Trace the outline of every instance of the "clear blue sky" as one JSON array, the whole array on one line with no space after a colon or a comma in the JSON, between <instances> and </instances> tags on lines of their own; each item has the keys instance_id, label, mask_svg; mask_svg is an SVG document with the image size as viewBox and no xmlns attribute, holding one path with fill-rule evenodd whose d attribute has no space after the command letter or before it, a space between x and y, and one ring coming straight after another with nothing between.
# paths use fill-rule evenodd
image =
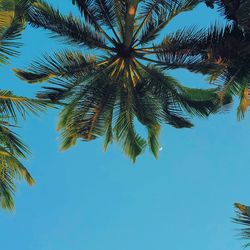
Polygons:
<instances>
[{"instance_id":1,"label":"clear blue sky","mask_svg":"<svg viewBox=\"0 0 250 250\"><path fill-rule=\"evenodd\" d=\"M19 191L16 196L16 209L15 213L0 212L1 230L1 249L10 250L168 250L239 250L242 244L235 236L237 226L231 223L231 218L234 214L233 203L237 201L248 204L250 199L249 178L250 174L249 161L249 145L250 137L249 128L250 116L241 122L237 122L235 110L224 114L217 115L206 120L195 119L196 128L191 129L177 130L165 125L161 135L161 143L163 148L157 161L148 153L140 157L135 165L131 164L116 145L112 146L105 155L102 148L102 139L89 143L80 143L74 148L64 153L59 152L58 134L56 130L57 111L50 111L38 118L30 117L19 132L34 152L27 164L38 184L31 189L23 183L18 184ZM25 84L12 75L11 67L22 68L45 52L50 52L65 47L59 42L48 38L48 33L28 28L23 35L23 45L20 58L13 59L10 67L0 67L1 88L12 89L18 94L32 96L40 87ZM191 13L179 17L166 31L171 31L184 24L189 25L196 24L205 26L217 18L216 12L200 7ZM186 85L205 87L204 77L181 71L171 72ZM72 8L69 0L49 0L66 13Z\"/></svg>"}]
</instances>

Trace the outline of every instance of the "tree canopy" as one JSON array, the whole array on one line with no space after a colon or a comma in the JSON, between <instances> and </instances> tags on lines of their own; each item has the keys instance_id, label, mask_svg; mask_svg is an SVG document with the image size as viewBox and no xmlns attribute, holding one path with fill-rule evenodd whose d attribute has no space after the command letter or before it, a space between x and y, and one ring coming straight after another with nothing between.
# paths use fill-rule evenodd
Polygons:
<instances>
[{"instance_id":1,"label":"tree canopy","mask_svg":"<svg viewBox=\"0 0 250 250\"><path fill-rule=\"evenodd\" d=\"M74 0L83 18L64 15L58 10L44 1L36 1L28 11L28 22L34 27L46 29L52 33L53 37L57 37L69 44L75 45L78 49L65 50L46 55L40 60L34 62L25 70L14 70L18 76L30 83L42 82L46 81L50 83L46 90L38 94L39 98L47 99L63 106L58 127L61 132L63 150L75 145L77 140L90 141L100 136L104 136L104 149L114 140L121 144L124 152L130 157L132 161L148 147L157 158L159 147L159 134L161 125L167 123L177 128L193 127L187 116L195 116L205 117L220 110L221 106L231 103L230 95L226 95L221 99L221 90L217 88L205 90L188 88L182 85L167 74L164 70L182 67L189 69L215 69L218 63L210 62L199 63L183 59L179 60L174 56L163 62L157 59L159 52L159 46L153 45L160 33L174 17L181 13L192 10L200 1L194 0L182 1L178 0L170 1L157 0L143 1L136 0L130 1L121 0L117 1L112 0L106 1L96 0L86 1ZM148 136L147 141L135 130L137 120L146 128ZM83 53L82 49L87 49L92 54ZM169 47L173 54L175 48Z\"/></svg>"}]
</instances>

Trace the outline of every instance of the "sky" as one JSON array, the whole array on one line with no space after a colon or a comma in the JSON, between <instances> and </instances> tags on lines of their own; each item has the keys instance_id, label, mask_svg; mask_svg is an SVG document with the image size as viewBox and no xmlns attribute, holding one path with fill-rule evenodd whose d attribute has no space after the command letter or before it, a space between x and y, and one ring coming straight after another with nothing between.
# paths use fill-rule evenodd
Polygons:
<instances>
[{"instance_id":1,"label":"sky","mask_svg":"<svg viewBox=\"0 0 250 250\"><path fill-rule=\"evenodd\" d=\"M56 130L58 110L51 110L39 117L29 116L18 132L30 147L33 153L25 164L36 179L37 184L31 188L22 182L18 183L18 191L15 198L16 210L11 213L0 210L0 219L1 225L0 234L1 248L8 250L153 250L181 250L185 249L200 250L240 250L243 242L237 238L237 226L231 222L234 213L233 202L250 203L249 178L250 174L249 161L249 143L250 139L249 126L250 118L249 114L239 123L236 118L236 108L232 107L231 111L213 116L208 119L194 119L195 128L178 130L165 125L161 134L161 144L163 148L157 160L148 152L138 158L136 164L132 164L117 145L112 145L107 153L103 152L102 139L87 143L79 142L77 146L63 153L59 151L59 134ZM44 53L50 53L66 46L61 41L50 39L47 32L28 27L22 37L23 45L20 56L12 59L11 65L0 68L0 76L1 88L13 90L16 94L33 96L43 85L29 85L16 78L11 71L12 68L23 68L29 65L32 60L39 57ZM184 25L193 25L206 26L218 19L216 12L200 5L195 11L179 16L164 32L172 31ZM180 70L170 73L187 86L208 87L204 77ZM66 14L70 10L76 11L71 5L71 0L49 0Z\"/></svg>"}]
</instances>

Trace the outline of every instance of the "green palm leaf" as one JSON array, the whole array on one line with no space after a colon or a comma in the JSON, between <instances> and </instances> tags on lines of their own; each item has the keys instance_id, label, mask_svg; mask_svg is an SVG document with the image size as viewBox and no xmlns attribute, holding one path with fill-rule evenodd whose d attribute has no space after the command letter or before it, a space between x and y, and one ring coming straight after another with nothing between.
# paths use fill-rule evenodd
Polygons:
<instances>
[{"instance_id":1,"label":"green palm leaf","mask_svg":"<svg viewBox=\"0 0 250 250\"><path fill-rule=\"evenodd\" d=\"M165 1L153 0L155 1L146 1L145 6L142 10L142 16L144 20L137 30L136 35L142 29L141 34L138 39L140 44L142 45L146 44L150 42L156 38L160 31L162 31L169 22L177 15L186 11L189 11L196 7L199 1L195 0L189 0L185 1L181 0Z\"/></svg>"},{"instance_id":2,"label":"green palm leaf","mask_svg":"<svg viewBox=\"0 0 250 250\"><path fill-rule=\"evenodd\" d=\"M233 217L233 222L237 224L239 224L243 227L240 230L240 236L245 240L249 240L250 238L250 207L239 203L234 203L236 209L237 209L236 213L236 217L234 219ZM243 246L245 247L249 247L250 245L250 243L248 243Z\"/></svg>"},{"instance_id":3,"label":"green palm leaf","mask_svg":"<svg viewBox=\"0 0 250 250\"><path fill-rule=\"evenodd\" d=\"M16 187L14 181L16 179L22 179L26 180L29 185L33 185L35 183L29 172L27 170L18 159L14 156L13 152L9 152L5 147L0 146L0 163L1 161L0 168L0 201L2 208L11 210L14 209L14 202L13 197L15 190L16 192Z\"/></svg>"},{"instance_id":4,"label":"green palm leaf","mask_svg":"<svg viewBox=\"0 0 250 250\"><path fill-rule=\"evenodd\" d=\"M96 57L92 56L85 56L79 51L64 50L64 51L59 52L52 55L45 55L43 59L35 62L28 68L28 73L25 71L14 69L15 73L21 78L24 79L30 83L34 83L46 81L51 78L58 77L73 77L79 74L87 73L91 72L97 66Z\"/></svg>"},{"instance_id":5,"label":"green palm leaf","mask_svg":"<svg viewBox=\"0 0 250 250\"><path fill-rule=\"evenodd\" d=\"M102 34L92 29L91 25L83 23L79 18L75 18L71 15L67 16L63 16L59 11L55 9L48 4L42 1L38 1L33 4L33 7L29 11L28 19L32 26L37 27L42 27L49 30L53 32L53 36L61 38L62 36L68 42L69 42L90 48L97 48L106 49L107 47L105 43L105 39Z\"/></svg>"},{"instance_id":6,"label":"green palm leaf","mask_svg":"<svg viewBox=\"0 0 250 250\"><path fill-rule=\"evenodd\" d=\"M17 96L13 94L9 91L0 90L0 110L1 114L5 116L9 116L15 120L16 122L17 120L17 113L21 115L24 119L27 114L27 112L30 112L37 115L40 112L44 111L49 107L51 106L48 102L43 100L31 99L24 97Z\"/></svg>"},{"instance_id":7,"label":"green palm leaf","mask_svg":"<svg viewBox=\"0 0 250 250\"><path fill-rule=\"evenodd\" d=\"M18 54L16 50L21 44L15 40L20 39L21 33L25 26L25 22L22 17L24 13L26 5L25 5L23 0L18 1L10 0L9 1L5 0L1 0L0 3L0 64L8 62L9 56L14 56Z\"/></svg>"}]
</instances>

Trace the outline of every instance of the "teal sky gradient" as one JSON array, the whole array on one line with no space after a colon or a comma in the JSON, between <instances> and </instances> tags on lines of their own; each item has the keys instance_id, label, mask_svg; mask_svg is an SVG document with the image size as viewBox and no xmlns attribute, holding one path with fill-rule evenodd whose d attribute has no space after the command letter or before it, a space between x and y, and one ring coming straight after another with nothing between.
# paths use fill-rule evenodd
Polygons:
<instances>
[{"instance_id":1,"label":"teal sky gradient","mask_svg":"<svg viewBox=\"0 0 250 250\"><path fill-rule=\"evenodd\" d=\"M107 153L103 152L102 139L88 143L79 142L77 146L64 153L59 152L59 134L56 130L57 110L51 110L38 118L30 116L18 132L34 152L26 164L38 183L31 189L23 183L19 183L16 198L16 209L14 213L0 211L1 233L1 249L8 250L164 250L239 250L242 244L235 236L237 226L230 221L234 214L233 203L237 201L248 204L250 200L249 179L250 175L249 160L249 145L250 137L249 128L250 116L238 123L235 106L232 111L205 119L194 119L196 126L192 129L177 130L166 125L161 132L161 144L163 148L157 161L147 152L139 158L134 166L116 144L112 145ZM1 88L14 90L16 94L31 96L42 86L29 85L16 78L10 68L23 68L29 65L33 59L39 57L45 52L49 53L65 47L60 41L48 38L48 33L41 30L35 30L29 27L23 34L21 53L20 57L12 59L11 66L0 67ZM206 26L218 19L216 12L201 6L194 11L180 16L166 29L167 33L185 25L195 25ZM187 86L206 87L204 77L181 70L170 72ZM70 10L75 11L70 0L50 0L53 5L59 7L65 14Z\"/></svg>"}]
</instances>

